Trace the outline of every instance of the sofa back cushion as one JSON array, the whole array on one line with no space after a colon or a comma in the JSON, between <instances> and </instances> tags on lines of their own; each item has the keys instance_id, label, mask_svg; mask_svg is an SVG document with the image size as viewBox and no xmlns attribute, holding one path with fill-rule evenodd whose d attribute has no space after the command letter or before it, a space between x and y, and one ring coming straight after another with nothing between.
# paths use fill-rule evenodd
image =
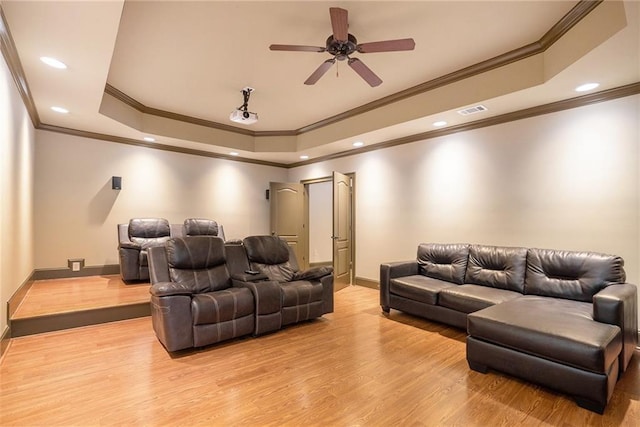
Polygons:
<instances>
[{"instance_id":1,"label":"sofa back cushion","mask_svg":"<svg viewBox=\"0 0 640 427\"><path fill-rule=\"evenodd\" d=\"M481 285L524 293L524 286L527 257L527 249L514 247L502 247L478 245L471 245L469 251L469 258L465 278L465 283Z\"/></svg>"},{"instance_id":2,"label":"sofa back cushion","mask_svg":"<svg viewBox=\"0 0 640 427\"><path fill-rule=\"evenodd\" d=\"M219 236L219 228L217 222L212 220L207 219L193 218L189 218L184 220L184 234L188 236L206 235L215 236Z\"/></svg>"},{"instance_id":3,"label":"sofa back cushion","mask_svg":"<svg viewBox=\"0 0 640 427\"><path fill-rule=\"evenodd\" d=\"M280 282L287 282L292 280L297 269L294 264L290 261L290 252L288 244L283 240L276 236L250 236L242 240L252 269L259 271L267 275L270 280L274 280Z\"/></svg>"},{"instance_id":4,"label":"sofa back cushion","mask_svg":"<svg viewBox=\"0 0 640 427\"><path fill-rule=\"evenodd\" d=\"M196 293L214 291L228 288L230 284L230 279L226 264L225 249L223 240L217 237L201 236L186 237L170 239L166 245L166 250L170 281L182 284Z\"/></svg>"},{"instance_id":5,"label":"sofa back cushion","mask_svg":"<svg viewBox=\"0 0 640 427\"><path fill-rule=\"evenodd\" d=\"M542 249L528 249L527 266L525 285L525 293L528 294L555 297L587 302L591 302L594 295L606 286L616 283L624 283L626 279L623 259L618 256L587 252L578 252Z\"/></svg>"},{"instance_id":6,"label":"sofa back cushion","mask_svg":"<svg viewBox=\"0 0 640 427\"><path fill-rule=\"evenodd\" d=\"M165 243L170 237L170 224L166 219L160 218L136 218L129 221L128 231L129 239L133 242L139 244L143 249Z\"/></svg>"},{"instance_id":7,"label":"sofa back cushion","mask_svg":"<svg viewBox=\"0 0 640 427\"><path fill-rule=\"evenodd\" d=\"M431 244L423 243L418 246L417 259L421 274L425 276L463 285L469 251L469 246L466 244Z\"/></svg>"}]
</instances>

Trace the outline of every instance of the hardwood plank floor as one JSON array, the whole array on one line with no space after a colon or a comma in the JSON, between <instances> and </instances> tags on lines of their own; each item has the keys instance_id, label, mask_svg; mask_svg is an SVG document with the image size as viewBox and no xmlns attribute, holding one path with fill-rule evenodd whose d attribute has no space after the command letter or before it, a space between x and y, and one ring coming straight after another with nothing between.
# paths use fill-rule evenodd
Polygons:
<instances>
[{"instance_id":1,"label":"hardwood plank floor","mask_svg":"<svg viewBox=\"0 0 640 427\"><path fill-rule=\"evenodd\" d=\"M470 370L465 360L465 332L393 311L388 318L380 313L377 291L361 287L349 287L335 294L335 312L317 320L293 326L263 337L241 339L199 350L168 354L154 336L149 317L14 339L0 364L0 425L329 425L492 426L501 425L552 426L640 426L640 355L636 354L627 373L617 385L612 400L603 416L581 409L567 396L494 372L483 375Z\"/></svg>"},{"instance_id":2,"label":"hardwood plank floor","mask_svg":"<svg viewBox=\"0 0 640 427\"><path fill-rule=\"evenodd\" d=\"M96 276L60 279L40 280L34 282L22 302L11 318L16 319L88 309L107 307L144 302L150 301L149 288L149 283L126 285L121 279L119 275L106 275L104 276Z\"/></svg>"}]
</instances>

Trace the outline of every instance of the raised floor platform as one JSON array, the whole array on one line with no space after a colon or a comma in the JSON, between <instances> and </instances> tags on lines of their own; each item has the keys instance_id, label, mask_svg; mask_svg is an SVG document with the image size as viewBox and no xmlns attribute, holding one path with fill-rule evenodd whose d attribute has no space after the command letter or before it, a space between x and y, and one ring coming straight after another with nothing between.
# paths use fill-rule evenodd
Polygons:
<instances>
[{"instance_id":1,"label":"raised floor platform","mask_svg":"<svg viewBox=\"0 0 640 427\"><path fill-rule=\"evenodd\" d=\"M10 321L12 338L27 335L133 318L150 315L150 306L149 283L133 284L126 285L118 275L106 275L74 278L38 280L31 285L24 298L11 317Z\"/></svg>"}]
</instances>

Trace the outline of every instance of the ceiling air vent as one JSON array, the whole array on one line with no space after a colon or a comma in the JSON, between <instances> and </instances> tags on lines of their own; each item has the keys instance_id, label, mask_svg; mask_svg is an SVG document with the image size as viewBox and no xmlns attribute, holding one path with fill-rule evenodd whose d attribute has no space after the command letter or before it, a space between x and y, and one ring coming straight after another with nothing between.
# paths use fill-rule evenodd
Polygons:
<instances>
[{"instance_id":1,"label":"ceiling air vent","mask_svg":"<svg viewBox=\"0 0 640 427\"><path fill-rule=\"evenodd\" d=\"M489 110L485 106L481 105L477 105L472 107L471 107L463 109L464 110L459 110L458 113L462 115L469 115Z\"/></svg>"}]
</instances>

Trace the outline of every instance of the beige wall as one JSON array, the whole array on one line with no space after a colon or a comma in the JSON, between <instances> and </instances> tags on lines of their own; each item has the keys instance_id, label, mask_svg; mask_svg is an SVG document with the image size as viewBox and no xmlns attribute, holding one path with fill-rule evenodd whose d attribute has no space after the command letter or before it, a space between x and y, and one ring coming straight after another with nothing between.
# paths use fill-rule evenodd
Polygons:
<instances>
[{"instance_id":1,"label":"beige wall","mask_svg":"<svg viewBox=\"0 0 640 427\"><path fill-rule=\"evenodd\" d=\"M618 254L624 257L629 281L637 284L640 280L639 263L639 194L640 96L634 96L566 111L361 154L289 170L289 180L294 181L330 175L332 171L356 172L356 276L378 281L380 263L414 258L418 242L466 242L487 244L597 251Z\"/></svg>"},{"instance_id":2,"label":"beige wall","mask_svg":"<svg viewBox=\"0 0 640 427\"><path fill-rule=\"evenodd\" d=\"M0 207L0 336L7 328L7 302L21 284L29 278L34 266L33 247L33 161L34 129L24 105L4 59L0 55Z\"/></svg>"},{"instance_id":3,"label":"beige wall","mask_svg":"<svg viewBox=\"0 0 640 427\"><path fill-rule=\"evenodd\" d=\"M66 135L45 131L37 131L35 155L35 268L66 268L68 258L84 258L86 266L118 264L116 224L128 222L131 217L163 217L174 223L182 223L186 217L201 217L214 219L223 224L227 239L244 237L251 234L264 234L269 232L269 205L264 195L270 181L284 181L287 174L286 169L163 151ZM111 176L122 176L122 191L111 190Z\"/></svg>"}]
</instances>

